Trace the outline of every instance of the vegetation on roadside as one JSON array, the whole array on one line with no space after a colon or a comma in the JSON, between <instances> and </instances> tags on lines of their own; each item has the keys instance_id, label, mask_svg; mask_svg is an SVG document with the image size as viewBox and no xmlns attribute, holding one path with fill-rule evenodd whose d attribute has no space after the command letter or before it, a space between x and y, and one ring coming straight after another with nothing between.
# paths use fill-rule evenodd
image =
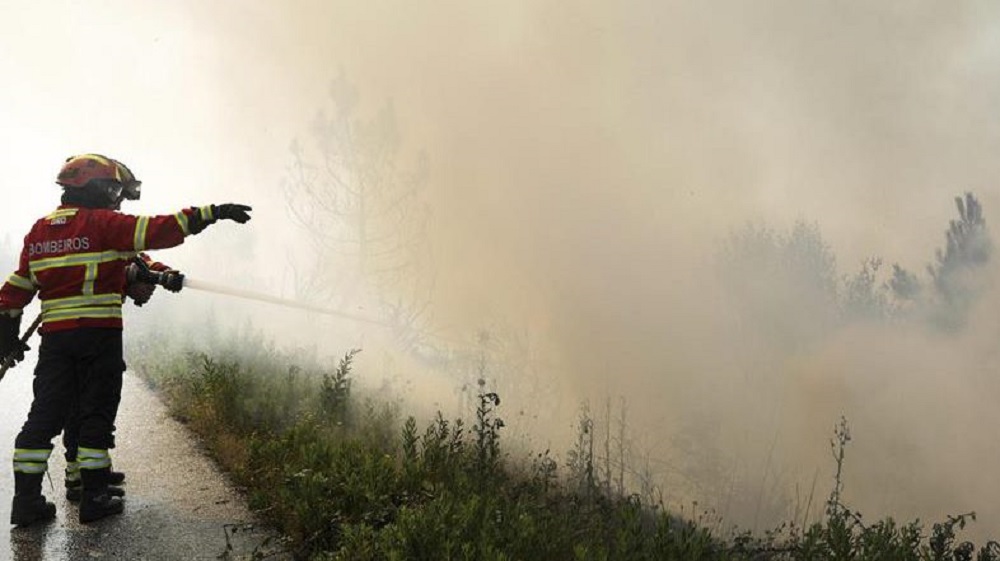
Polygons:
<instances>
[{"instance_id":1,"label":"vegetation on roadside","mask_svg":"<svg viewBox=\"0 0 1000 561\"><path fill-rule=\"evenodd\" d=\"M845 419L837 425L832 445L837 470L823 520L805 527L790 523L763 534L714 535L704 520L683 518L661 506L612 489L596 469L592 446L577 446L564 466L547 451L522 460L507 456L502 445L501 398L481 384L476 408L470 420L437 417L422 427L413 417L401 418L398 404L387 404L353 395L351 377L357 350L349 351L334 365L291 366L293 358L260 344L251 359L168 351L135 362L136 370L161 391L172 411L202 438L216 459L248 493L251 506L284 534L286 549L299 559L324 560L712 560L786 559L803 560L895 559L902 560L1000 560L1000 545L992 541L980 548L958 539L959 531L976 516L965 513L926 528L920 522L898 523L891 519L868 522L842 502L842 469L850 436Z\"/></svg>"}]
</instances>

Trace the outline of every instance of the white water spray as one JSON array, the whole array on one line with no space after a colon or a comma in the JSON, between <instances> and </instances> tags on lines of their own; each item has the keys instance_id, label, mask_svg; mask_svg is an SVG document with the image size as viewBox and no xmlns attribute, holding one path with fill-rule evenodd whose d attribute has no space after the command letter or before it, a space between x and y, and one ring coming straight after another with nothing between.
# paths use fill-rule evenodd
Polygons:
<instances>
[{"instance_id":1,"label":"white water spray","mask_svg":"<svg viewBox=\"0 0 1000 561\"><path fill-rule=\"evenodd\" d=\"M248 290L235 288L185 277L183 286L187 288L269 303L285 307L293 308L349 319L356 321L370 323L384 326L385 324L377 319L342 311L317 306L293 300Z\"/></svg>"}]
</instances>

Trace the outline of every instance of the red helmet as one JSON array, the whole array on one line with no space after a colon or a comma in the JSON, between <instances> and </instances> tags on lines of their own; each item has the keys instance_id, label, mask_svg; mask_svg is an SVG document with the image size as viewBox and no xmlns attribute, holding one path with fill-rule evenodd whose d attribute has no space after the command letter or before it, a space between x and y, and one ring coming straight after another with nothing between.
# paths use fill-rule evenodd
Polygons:
<instances>
[{"instance_id":1,"label":"red helmet","mask_svg":"<svg viewBox=\"0 0 1000 561\"><path fill-rule=\"evenodd\" d=\"M116 160L97 154L85 154L71 157L66 160L57 177L56 183L66 188L85 188L93 182L97 184L116 184L121 188L123 198L134 200L139 199L141 182L137 180L128 167Z\"/></svg>"}]
</instances>

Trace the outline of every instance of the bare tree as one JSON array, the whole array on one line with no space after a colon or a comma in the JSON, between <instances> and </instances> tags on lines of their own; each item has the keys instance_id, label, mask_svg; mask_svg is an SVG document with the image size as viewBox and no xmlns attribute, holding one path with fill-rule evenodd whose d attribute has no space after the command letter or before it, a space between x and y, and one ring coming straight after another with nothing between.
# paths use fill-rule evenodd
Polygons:
<instances>
[{"instance_id":1,"label":"bare tree","mask_svg":"<svg viewBox=\"0 0 1000 561\"><path fill-rule=\"evenodd\" d=\"M295 288L312 298L338 302L341 306L361 300L376 304L383 319L395 327L400 338L415 338L430 301L432 282L426 231L430 213L422 195L427 177L426 158L422 155L409 167L402 165L400 136L393 107L388 101L370 118L361 115L358 92L342 72L330 85L332 113L319 112L312 127L310 142L294 141L291 147L292 159L285 182L285 199L293 220L308 233L313 246L313 265L297 275Z\"/></svg>"}]
</instances>

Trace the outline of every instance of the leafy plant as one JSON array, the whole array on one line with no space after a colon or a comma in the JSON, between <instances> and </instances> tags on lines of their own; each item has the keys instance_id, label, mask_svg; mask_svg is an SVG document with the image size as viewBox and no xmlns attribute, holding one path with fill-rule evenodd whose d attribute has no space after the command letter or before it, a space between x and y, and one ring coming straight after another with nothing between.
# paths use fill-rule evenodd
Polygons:
<instances>
[{"instance_id":1,"label":"leafy plant","mask_svg":"<svg viewBox=\"0 0 1000 561\"><path fill-rule=\"evenodd\" d=\"M346 354L332 374L314 365L290 366L291 357L272 351L251 363L193 353L162 356L140 367L160 389L173 411L201 436L222 466L248 491L251 505L283 534L280 542L298 559L355 560L641 560L888 560L911 561L963 560L992 561L1000 559L1000 545L991 541L979 549L958 535L976 517L971 511L932 525L927 535L919 521L900 524L890 518L870 523L846 504L844 479L847 447L852 438L846 419L837 422L831 442L835 471L824 519L804 528L789 522L757 536L743 531L727 537L716 535L705 515L683 516L597 481L593 443L594 425L586 407L581 413L576 446L563 466L547 453L535 454L524 468L504 454L501 442L500 396L481 387L470 429L461 419L447 420L439 413L421 430L413 416L398 424L390 410L369 402L362 409L349 385L356 350ZM340 424L328 422L334 416L353 410L368 411Z\"/></svg>"}]
</instances>

